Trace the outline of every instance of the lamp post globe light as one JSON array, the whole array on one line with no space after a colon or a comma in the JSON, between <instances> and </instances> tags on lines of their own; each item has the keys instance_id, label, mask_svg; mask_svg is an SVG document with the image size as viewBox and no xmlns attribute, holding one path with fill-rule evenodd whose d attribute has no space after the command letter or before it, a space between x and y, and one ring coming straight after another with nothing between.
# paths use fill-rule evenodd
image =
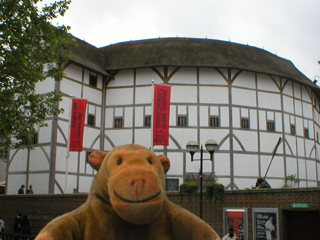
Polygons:
<instances>
[{"instance_id":1,"label":"lamp post globe light","mask_svg":"<svg viewBox=\"0 0 320 240\"><path fill-rule=\"evenodd\" d=\"M202 220L202 214L203 194L203 151L203 147L201 143L200 152L200 168L199 172L200 190L200 217ZM217 151L219 147L218 143L214 140L213 139L209 139L205 144L205 146L210 155L211 162L215 151ZM198 143L194 141L189 141L186 146L187 151L190 153L191 157L191 161L193 162L193 157L196 151L197 152L199 148L199 147Z\"/></svg>"}]
</instances>

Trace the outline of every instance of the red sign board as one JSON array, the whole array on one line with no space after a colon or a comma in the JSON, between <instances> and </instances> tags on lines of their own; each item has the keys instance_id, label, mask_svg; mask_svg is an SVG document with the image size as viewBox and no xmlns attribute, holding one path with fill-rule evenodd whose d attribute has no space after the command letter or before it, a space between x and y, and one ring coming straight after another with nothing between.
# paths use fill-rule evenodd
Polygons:
<instances>
[{"instance_id":1,"label":"red sign board","mask_svg":"<svg viewBox=\"0 0 320 240\"><path fill-rule=\"evenodd\" d=\"M83 139L84 127L86 111L87 104L87 100L81 99L73 99L72 106L71 120L70 133L70 146L69 151L74 151L81 152L83 147Z\"/></svg>"},{"instance_id":2,"label":"red sign board","mask_svg":"<svg viewBox=\"0 0 320 240\"><path fill-rule=\"evenodd\" d=\"M169 126L170 108L171 88L170 86L158 85L157 84L153 86L155 87L154 91L154 111L153 130L153 145L159 145L168 146L169 144Z\"/></svg>"}]
</instances>

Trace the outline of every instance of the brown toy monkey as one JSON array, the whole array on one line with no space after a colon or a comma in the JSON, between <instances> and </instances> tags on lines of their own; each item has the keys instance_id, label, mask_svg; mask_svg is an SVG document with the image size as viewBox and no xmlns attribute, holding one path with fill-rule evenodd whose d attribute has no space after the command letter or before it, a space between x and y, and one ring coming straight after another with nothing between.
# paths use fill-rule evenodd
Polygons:
<instances>
[{"instance_id":1,"label":"brown toy monkey","mask_svg":"<svg viewBox=\"0 0 320 240\"><path fill-rule=\"evenodd\" d=\"M98 172L93 181L91 189L86 202L78 208L53 220L44 227L35 240L219 240L217 233L207 224L202 220L191 213L168 200L165 191L165 173L170 169L170 160L165 156L157 156L150 150L135 143L116 147L108 153L102 152L93 152L88 159L90 163Z\"/></svg>"}]
</instances>

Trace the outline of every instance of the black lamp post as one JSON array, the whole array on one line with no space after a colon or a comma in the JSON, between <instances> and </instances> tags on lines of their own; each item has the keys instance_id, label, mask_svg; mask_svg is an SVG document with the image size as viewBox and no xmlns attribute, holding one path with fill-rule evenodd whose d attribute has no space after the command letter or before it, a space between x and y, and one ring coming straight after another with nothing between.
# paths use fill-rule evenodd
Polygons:
<instances>
[{"instance_id":1,"label":"black lamp post","mask_svg":"<svg viewBox=\"0 0 320 240\"><path fill-rule=\"evenodd\" d=\"M202 215L203 195L203 151L203 147L201 143L200 154L200 168L199 172L200 190L200 217L202 220ZM212 162L212 158L215 151L218 150L219 146L215 140L211 139L206 142L205 146L207 150L210 154L210 159ZM194 159L193 158L194 153L198 151L199 147L199 145L194 141L189 141L186 146L188 152L190 153L191 157L191 159L192 163Z\"/></svg>"}]
</instances>

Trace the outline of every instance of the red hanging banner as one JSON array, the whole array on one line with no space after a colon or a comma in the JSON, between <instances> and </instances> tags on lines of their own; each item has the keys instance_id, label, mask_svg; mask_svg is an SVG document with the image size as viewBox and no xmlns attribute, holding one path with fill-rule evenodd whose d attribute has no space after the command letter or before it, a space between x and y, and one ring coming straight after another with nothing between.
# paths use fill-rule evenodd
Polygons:
<instances>
[{"instance_id":1,"label":"red hanging banner","mask_svg":"<svg viewBox=\"0 0 320 240\"><path fill-rule=\"evenodd\" d=\"M169 144L169 125L170 109L171 87L172 86L156 85L158 84L154 85L154 94L153 125L153 145L159 145L168 146Z\"/></svg>"},{"instance_id":2,"label":"red hanging banner","mask_svg":"<svg viewBox=\"0 0 320 240\"><path fill-rule=\"evenodd\" d=\"M72 103L72 107L70 133L70 146L69 151L74 151L81 152L83 147L83 139L84 129L86 110L87 104L87 100L81 99L73 99Z\"/></svg>"}]
</instances>

